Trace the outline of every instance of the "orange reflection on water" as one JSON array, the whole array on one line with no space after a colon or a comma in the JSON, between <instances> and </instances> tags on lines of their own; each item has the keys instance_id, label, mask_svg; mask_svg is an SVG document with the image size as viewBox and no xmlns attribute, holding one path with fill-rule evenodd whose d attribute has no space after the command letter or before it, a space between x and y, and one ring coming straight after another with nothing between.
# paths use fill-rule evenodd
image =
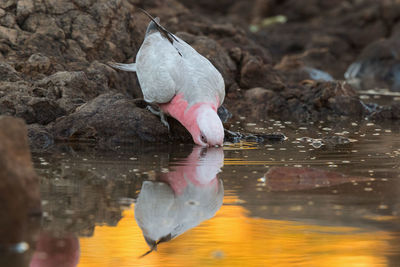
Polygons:
<instances>
[{"instance_id":1,"label":"orange reflection on water","mask_svg":"<svg viewBox=\"0 0 400 267\"><path fill-rule=\"evenodd\" d=\"M244 207L233 205L223 205L215 217L188 231L170 242L160 244L158 250L142 258L137 258L148 250L148 246L144 240L140 229L135 222L133 208L124 211L124 216L116 227L102 226L97 226L93 237L80 239L81 249L80 266L91 266L95 267L106 266L235 266L333 266L386 266L385 252L389 251L389 246L387 242L390 238L389 233L382 231L363 231L358 228L321 226L283 221L248 217L248 212ZM234 202L231 195L224 204Z\"/></svg>"}]
</instances>

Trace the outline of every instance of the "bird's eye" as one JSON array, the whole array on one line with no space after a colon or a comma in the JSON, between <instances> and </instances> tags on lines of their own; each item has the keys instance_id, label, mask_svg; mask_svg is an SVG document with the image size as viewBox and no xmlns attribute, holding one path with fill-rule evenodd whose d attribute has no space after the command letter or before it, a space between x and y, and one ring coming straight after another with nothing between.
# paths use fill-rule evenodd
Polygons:
<instances>
[{"instance_id":1,"label":"bird's eye","mask_svg":"<svg viewBox=\"0 0 400 267\"><path fill-rule=\"evenodd\" d=\"M203 143L207 143L207 137L206 139L205 135L201 134L200 136L201 140Z\"/></svg>"}]
</instances>

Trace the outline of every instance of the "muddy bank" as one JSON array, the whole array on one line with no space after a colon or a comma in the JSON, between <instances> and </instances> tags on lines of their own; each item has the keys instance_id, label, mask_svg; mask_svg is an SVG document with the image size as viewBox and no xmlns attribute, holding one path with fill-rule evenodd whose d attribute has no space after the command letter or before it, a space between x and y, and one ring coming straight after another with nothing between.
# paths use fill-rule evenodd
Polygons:
<instances>
[{"instance_id":1,"label":"muddy bank","mask_svg":"<svg viewBox=\"0 0 400 267\"><path fill-rule=\"evenodd\" d=\"M132 63L143 39L148 20L138 8L144 8L155 16L159 16L163 24L212 61L222 74L226 84L226 105L235 118L245 116L251 121L271 118L305 123L324 119L334 121L339 118L357 120L368 116L379 119L398 120L398 104L371 109L360 101L356 90L383 87L399 91L399 69L398 47L400 4L392 1L310 1L300 4L295 1L255 0L251 1L192 1L188 0L146 1L120 1L116 0L84 1L12 0L0 3L0 114L23 118L29 125L29 134L32 145L41 148L50 146L57 141L86 141L120 143L142 140L153 142L175 140L190 141L190 137L182 127L171 119L172 129L170 134L156 117L146 110L135 74L115 71L106 64L111 61Z\"/></svg>"}]
</instances>

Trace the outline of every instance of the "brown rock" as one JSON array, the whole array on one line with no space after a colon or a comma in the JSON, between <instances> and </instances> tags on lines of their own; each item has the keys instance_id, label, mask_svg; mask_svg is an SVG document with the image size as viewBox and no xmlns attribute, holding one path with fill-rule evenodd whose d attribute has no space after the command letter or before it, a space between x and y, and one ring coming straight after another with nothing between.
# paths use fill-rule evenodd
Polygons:
<instances>
[{"instance_id":1,"label":"brown rock","mask_svg":"<svg viewBox=\"0 0 400 267\"><path fill-rule=\"evenodd\" d=\"M2 26L0 26L0 39L4 39L10 42L10 43L15 45L17 42L18 34L17 30L9 28Z\"/></svg>"},{"instance_id":2,"label":"brown rock","mask_svg":"<svg viewBox=\"0 0 400 267\"><path fill-rule=\"evenodd\" d=\"M387 88L393 91L400 91L400 32L396 32L391 38L379 40L368 45L361 53L358 57L348 68L345 74L345 78L353 85L357 88L363 90L381 88Z\"/></svg>"},{"instance_id":3,"label":"brown rock","mask_svg":"<svg viewBox=\"0 0 400 267\"><path fill-rule=\"evenodd\" d=\"M86 74L81 71L72 72L62 71L63 72L58 72L41 80L36 82L35 85L41 88L47 89L47 95L53 97L57 102L61 108L65 110L69 113L75 110L75 108L81 105L90 99L94 97L103 91L96 88L96 84L88 79Z\"/></svg>"},{"instance_id":4,"label":"brown rock","mask_svg":"<svg viewBox=\"0 0 400 267\"><path fill-rule=\"evenodd\" d=\"M51 62L49 58L39 53L37 54L33 54L31 55L26 63L26 67L28 69L24 71L31 72L46 73L50 70L51 64Z\"/></svg>"},{"instance_id":5,"label":"brown rock","mask_svg":"<svg viewBox=\"0 0 400 267\"><path fill-rule=\"evenodd\" d=\"M4 116L0 116L0 214L0 242L4 244L24 241L24 226L28 222L28 213L36 213L40 212L40 201L38 180L32 165L27 135L27 130L23 120Z\"/></svg>"},{"instance_id":6,"label":"brown rock","mask_svg":"<svg viewBox=\"0 0 400 267\"><path fill-rule=\"evenodd\" d=\"M34 11L34 2L30 0L19 0L17 3L17 17L19 21L23 21L26 17Z\"/></svg>"},{"instance_id":7,"label":"brown rock","mask_svg":"<svg viewBox=\"0 0 400 267\"><path fill-rule=\"evenodd\" d=\"M279 90L283 89L284 85L278 72L274 70L271 66L266 64L261 61L261 59L250 55L251 54L246 54L242 61L242 67L240 71L240 85L242 88L263 87L269 89L275 90Z\"/></svg>"},{"instance_id":8,"label":"brown rock","mask_svg":"<svg viewBox=\"0 0 400 267\"><path fill-rule=\"evenodd\" d=\"M107 93L99 96L78 108L75 112L70 115L58 119L54 124L52 128L56 140L85 141L110 142L113 143L134 143L141 140L148 141L168 141L168 131L166 127L162 125L159 119L146 110L137 107L133 99L130 99L121 94L115 93Z\"/></svg>"},{"instance_id":9,"label":"brown rock","mask_svg":"<svg viewBox=\"0 0 400 267\"><path fill-rule=\"evenodd\" d=\"M233 100L229 99L229 94L226 101L228 109L236 116L245 116L248 121L258 121L261 119L272 118L297 122L304 122L315 121L323 119L334 121L340 118L347 118L360 119L365 113L364 108L352 87L342 82L321 82L309 81L302 85L298 85L294 87L289 87L279 92L274 91L262 88L254 88L243 92L239 90L239 95Z\"/></svg>"},{"instance_id":10,"label":"brown rock","mask_svg":"<svg viewBox=\"0 0 400 267\"><path fill-rule=\"evenodd\" d=\"M1 78L0 82L10 81L13 82L19 80L20 78L16 70L10 65L4 62L0 62L0 76Z\"/></svg>"},{"instance_id":11,"label":"brown rock","mask_svg":"<svg viewBox=\"0 0 400 267\"><path fill-rule=\"evenodd\" d=\"M11 6L16 4L17 0L5 0L1 2L0 3L0 7L4 9L5 9Z\"/></svg>"},{"instance_id":12,"label":"brown rock","mask_svg":"<svg viewBox=\"0 0 400 267\"><path fill-rule=\"evenodd\" d=\"M35 151L44 150L50 147L54 144L54 140L52 135L46 127L42 125L38 124L32 124L28 125L28 133L29 143L32 150Z\"/></svg>"}]
</instances>

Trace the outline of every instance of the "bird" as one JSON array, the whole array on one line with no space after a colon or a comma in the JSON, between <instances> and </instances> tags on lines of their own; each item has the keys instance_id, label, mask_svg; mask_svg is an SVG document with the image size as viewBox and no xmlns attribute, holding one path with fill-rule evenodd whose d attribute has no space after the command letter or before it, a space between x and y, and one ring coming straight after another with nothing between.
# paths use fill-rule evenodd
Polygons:
<instances>
[{"instance_id":1,"label":"bird","mask_svg":"<svg viewBox=\"0 0 400 267\"><path fill-rule=\"evenodd\" d=\"M222 147L205 147L195 146L189 156L173 163L170 167L170 171L156 176L155 180L143 182L141 189L134 208L135 212L135 219L143 234L144 238L150 249L149 251L139 257L145 256L153 251L157 251L158 245L169 241L184 233L190 229L195 227L205 220L211 219L221 207L223 202L224 192L223 181L217 177L224 164L224 153Z\"/></svg>"},{"instance_id":2,"label":"bird","mask_svg":"<svg viewBox=\"0 0 400 267\"><path fill-rule=\"evenodd\" d=\"M223 146L224 130L222 122L217 113L218 108L222 105L225 97L225 87L224 80L221 74L209 60L200 54L187 43L161 26L159 18L154 18L144 10L142 10L151 20L147 28L143 42L136 56L136 62L128 64L116 63L109 63L113 67L120 70L136 72L145 102L158 105L159 111L155 110L149 104L148 109L155 114L159 115L163 124L170 128L164 114L171 116L177 120L188 130L196 144L202 146Z\"/></svg>"}]
</instances>

